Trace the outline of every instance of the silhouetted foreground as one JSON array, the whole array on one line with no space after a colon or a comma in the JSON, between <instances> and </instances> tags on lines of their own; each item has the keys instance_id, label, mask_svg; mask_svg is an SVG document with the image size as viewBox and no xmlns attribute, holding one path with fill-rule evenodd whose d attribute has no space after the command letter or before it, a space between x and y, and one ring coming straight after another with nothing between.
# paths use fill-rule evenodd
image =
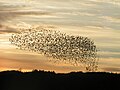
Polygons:
<instances>
[{"instance_id":1,"label":"silhouetted foreground","mask_svg":"<svg viewBox=\"0 0 120 90\"><path fill-rule=\"evenodd\" d=\"M73 72L66 74L57 74L53 72L50 72L40 71L35 70L31 72L23 72L25 73L18 71L8 71L0 72L0 90L47 90L72 90L87 90L85 89L94 90L111 90L109 89L115 90L120 89L120 74L107 73L103 72L91 72L87 73L77 72Z\"/></svg>"}]
</instances>

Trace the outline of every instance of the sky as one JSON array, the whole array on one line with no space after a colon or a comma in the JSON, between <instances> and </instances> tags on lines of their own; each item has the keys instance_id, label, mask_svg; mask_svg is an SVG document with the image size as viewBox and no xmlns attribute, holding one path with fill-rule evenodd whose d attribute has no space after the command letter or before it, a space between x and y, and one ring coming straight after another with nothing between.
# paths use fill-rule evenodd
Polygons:
<instances>
[{"instance_id":1,"label":"sky","mask_svg":"<svg viewBox=\"0 0 120 90\"><path fill-rule=\"evenodd\" d=\"M10 36L14 33L18 32L19 28L29 28L33 26L40 26L45 28L58 30L64 33L66 33L70 35L78 35L82 36L87 37L93 40L97 46L99 59L98 64L98 71L115 72L120 73L120 0L0 0L0 71L7 70L17 70L20 68L25 71L34 70L32 69L48 70L57 72L61 73L75 71L85 71L84 66L74 66L68 63L67 64L63 62L55 63L54 64L54 60L49 59L49 58L34 52L31 52L17 49L17 47L12 45L9 41Z\"/></svg>"}]
</instances>

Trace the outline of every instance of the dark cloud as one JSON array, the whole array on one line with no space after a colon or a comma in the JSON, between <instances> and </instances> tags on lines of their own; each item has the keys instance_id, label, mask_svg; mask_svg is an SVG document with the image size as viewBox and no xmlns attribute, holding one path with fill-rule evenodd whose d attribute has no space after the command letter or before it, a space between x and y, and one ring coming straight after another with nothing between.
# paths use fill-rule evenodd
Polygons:
<instances>
[{"instance_id":1,"label":"dark cloud","mask_svg":"<svg viewBox=\"0 0 120 90\"><path fill-rule=\"evenodd\" d=\"M41 15L39 16L44 15L51 15L53 14L49 12L39 11L34 11L24 10L24 7L16 6L8 5L4 5L4 3L0 3L0 34L7 33L16 33L19 31L15 30L15 28L10 27L3 24L5 22L9 20L11 20L24 15Z\"/></svg>"},{"instance_id":2,"label":"dark cloud","mask_svg":"<svg viewBox=\"0 0 120 90\"><path fill-rule=\"evenodd\" d=\"M12 18L17 16L15 15L11 14L13 15L9 14L9 12L14 11L20 10L19 9L19 7L10 5L8 6L9 5L4 5L4 3L0 3L0 23L2 23L7 20L8 20Z\"/></svg>"},{"instance_id":3,"label":"dark cloud","mask_svg":"<svg viewBox=\"0 0 120 90\"><path fill-rule=\"evenodd\" d=\"M49 12L37 11L21 11L23 12L19 11L15 11L17 12L11 12L11 14L22 15L51 15L53 14Z\"/></svg>"},{"instance_id":4,"label":"dark cloud","mask_svg":"<svg viewBox=\"0 0 120 90\"><path fill-rule=\"evenodd\" d=\"M0 22L5 21L11 19L15 19L13 18L18 17L24 15L52 15L52 13L48 12L34 11L0 11Z\"/></svg>"},{"instance_id":5,"label":"dark cloud","mask_svg":"<svg viewBox=\"0 0 120 90\"><path fill-rule=\"evenodd\" d=\"M7 6L3 4L0 3L0 23L2 23L6 21L11 19L15 19L17 17L24 15L52 15L52 13L44 11L36 11L32 10L34 11L25 10L24 7L16 6L10 6L12 5ZM23 10L23 11L22 12L22 10Z\"/></svg>"}]
</instances>

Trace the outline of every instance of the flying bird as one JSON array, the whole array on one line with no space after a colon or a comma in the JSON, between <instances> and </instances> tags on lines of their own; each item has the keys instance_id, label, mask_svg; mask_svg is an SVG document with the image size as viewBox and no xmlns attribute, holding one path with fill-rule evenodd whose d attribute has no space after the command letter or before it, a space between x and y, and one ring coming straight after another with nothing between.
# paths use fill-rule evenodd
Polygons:
<instances>
[{"instance_id":1,"label":"flying bird","mask_svg":"<svg viewBox=\"0 0 120 90\"><path fill-rule=\"evenodd\" d=\"M91 40L87 37L77 36L69 35L65 33L61 33L60 31L54 30L50 30L39 27L35 28L33 28L25 29L21 30L20 32L16 34L12 34L12 35L9 39L10 43L17 46L21 49L24 50L28 50L42 54L48 57L53 57L51 58L55 59L59 61L62 61L69 62L75 65L79 65L81 62L84 65L87 71L96 71L97 69L97 62L98 58L97 57L97 50L96 46L92 40Z\"/></svg>"}]
</instances>

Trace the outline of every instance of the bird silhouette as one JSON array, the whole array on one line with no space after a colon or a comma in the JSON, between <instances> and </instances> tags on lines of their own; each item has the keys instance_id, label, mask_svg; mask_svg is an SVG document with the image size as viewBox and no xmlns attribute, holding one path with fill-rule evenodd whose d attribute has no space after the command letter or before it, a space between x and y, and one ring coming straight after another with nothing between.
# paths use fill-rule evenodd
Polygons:
<instances>
[{"instance_id":1,"label":"bird silhouette","mask_svg":"<svg viewBox=\"0 0 120 90\"><path fill-rule=\"evenodd\" d=\"M11 43L11 44L15 45L21 49L24 50L28 49L28 50L39 53L39 54L43 54L48 57L51 57L57 60L73 63L77 65L80 63L84 64L86 68L86 70L91 71L95 71L97 66L97 59L98 61L97 54L97 48L93 41L91 40L87 37L77 36L69 35L65 33L61 33L60 31L54 30L50 30L38 27L37 28L33 28L25 29L21 30L20 32L16 34L12 34L9 40Z\"/></svg>"}]
</instances>

